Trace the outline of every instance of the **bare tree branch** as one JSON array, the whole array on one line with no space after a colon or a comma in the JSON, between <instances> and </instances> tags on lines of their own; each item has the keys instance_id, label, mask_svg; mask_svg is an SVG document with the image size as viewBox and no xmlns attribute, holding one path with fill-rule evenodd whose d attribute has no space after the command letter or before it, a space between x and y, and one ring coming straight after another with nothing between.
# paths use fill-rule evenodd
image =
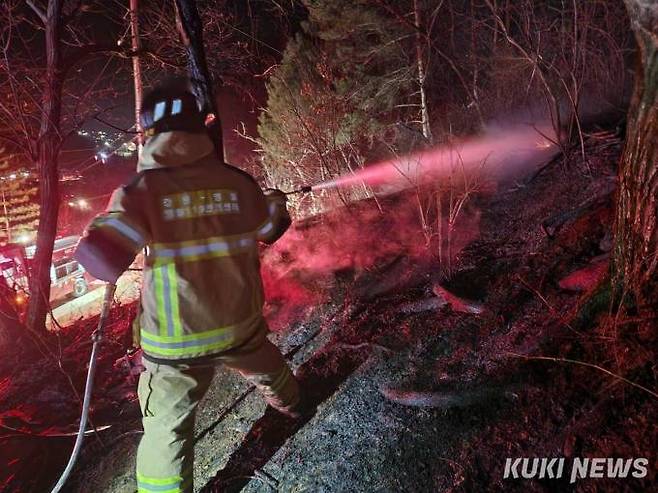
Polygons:
<instances>
[{"instance_id":1,"label":"bare tree branch","mask_svg":"<svg viewBox=\"0 0 658 493\"><path fill-rule=\"evenodd\" d=\"M26 0L26 4L34 11L34 13L38 16L45 26L47 22L47 16L44 10L39 6L35 4L33 0Z\"/></svg>"}]
</instances>

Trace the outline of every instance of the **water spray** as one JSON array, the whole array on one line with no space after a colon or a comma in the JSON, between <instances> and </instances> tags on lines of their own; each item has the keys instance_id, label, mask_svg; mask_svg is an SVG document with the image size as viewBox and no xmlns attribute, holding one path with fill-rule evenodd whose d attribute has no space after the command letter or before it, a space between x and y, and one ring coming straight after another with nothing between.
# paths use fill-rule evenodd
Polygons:
<instances>
[{"instance_id":1,"label":"water spray","mask_svg":"<svg viewBox=\"0 0 658 493\"><path fill-rule=\"evenodd\" d=\"M392 186L397 189L414 187L425 182L434 182L454 176L458 177L485 174L496 180L500 180L524 173L534 166L547 161L558 151L550 125L539 122L535 125L519 124L493 128L480 135L464 138L429 149L389 158L325 181L284 193L286 195L304 194L314 191L348 187L366 184L370 186Z\"/></svg>"}]
</instances>

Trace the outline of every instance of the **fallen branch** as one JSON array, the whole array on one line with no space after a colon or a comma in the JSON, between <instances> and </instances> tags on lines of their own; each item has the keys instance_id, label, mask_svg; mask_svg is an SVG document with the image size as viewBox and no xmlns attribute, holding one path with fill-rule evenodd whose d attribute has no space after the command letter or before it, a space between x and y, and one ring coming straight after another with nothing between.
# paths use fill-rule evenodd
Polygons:
<instances>
[{"instance_id":1,"label":"fallen branch","mask_svg":"<svg viewBox=\"0 0 658 493\"><path fill-rule=\"evenodd\" d=\"M77 435L78 431L70 432L38 432L16 428L2 424L0 424L0 428L16 433L18 435L2 436L1 438L7 438L11 436L29 436L45 438L53 438L72 437ZM84 436L90 436L94 434L107 429L113 425L104 425L91 430L84 431Z\"/></svg>"},{"instance_id":2,"label":"fallen branch","mask_svg":"<svg viewBox=\"0 0 658 493\"><path fill-rule=\"evenodd\" d=\"M620 375L614 373L598 365L581 361L564 358L551 357L545 356L527 356L516 353L508 352L508 354L512 356L529 360L539 360L556 362L569 363L592 368L596 369L608 375L620 380L649 394L658 399L658 393L655 392L647 388Z\"/></svg>"},{"instance_id":3,"label":"fallen branch","mask_svg":"<svg viewBox=\"0 0 658 493\"><path fill-rule=\"evenodd\" d=\"M554 317L558 318L558 322L576 334L580 336L583 335L578 331L570 324L562 319L561 315L557 311L548 301L537 289L533 287L521 276L517 275L516 277L523 286L528 290L536 295L546 306Z\"/></svg>"},{"instance_id":4,"label":"fallen branch","mask_svg":"<svg viewBox=\"0 0 658 493\"><path fill-rule=\"evenodd\" d=\"M394 353L396 352L394 350L386 346L381 345L376 343L366 342L355 344L342 343L338 343L334 346L340 348L352 349L357 350L355 349L360 349L366 347L371 347L379 349L385 352Z\"/></svg>"},{"instance_id":5,"label":"fallen branch","mask_svg":"<svg viewBox=\"0 0 658 493\"><path fill-rule=\"evenodd\" d=\"M607 204L612 200L616 187L616 183L610 183L601 193L585 201L575 208L558 214L547 219L541 225L543 231L548 238L553 238L562 227L566 224L573 223L581 217Z\"/></svg>"},{"instance_id":6,"label":"fallen branch","mask_svg":"<svg viewBox=\"0 0 658 493\"><path fill-rule=\"evenodd\" d=\"M446 302L456 312L473 314L478 315L484 311L484 306L480 303L470 300L463 299L457 296L438 284L435 284L432 289L433 293L440 299Z\"/></svg>"},{"instance_id":7,"label":"fallen branch","mask_svg":"<svg viewBox=\"0 0 658 493\"><path fill-rule=\"evenodd\" d=\"M393 388L385 386L380 386L379 391L384 397L398 404L409 406L418 407L438 408L446 410L451 408L472 406L484 401L492 400L504 397L510 398L514 398L515 394L507 390L494 387L483 387L476 389L453 390L447 391L419 391Z\"/></svg>"}]
</instances>

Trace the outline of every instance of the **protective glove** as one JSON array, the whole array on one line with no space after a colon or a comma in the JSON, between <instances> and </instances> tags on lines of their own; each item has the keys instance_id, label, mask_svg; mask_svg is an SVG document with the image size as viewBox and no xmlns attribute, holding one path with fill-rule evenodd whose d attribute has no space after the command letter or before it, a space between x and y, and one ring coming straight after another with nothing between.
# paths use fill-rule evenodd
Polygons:
<instances>
[{"instance_id":1,"label":"protective glove","mask_svg":"<svg viewBox=\"0 0 658 493\"><path fill-rule=\"evenodd\" d=\"M272 244L282 236L292 223L289 213L286 206L287 202L287 196L280 190L271 188L264 190L264 193L267 203L270 216L273 222L274 228L272 234L267 238L263 241L268 244Z\"/></svg>"},{"instance_id":2,"label":"protective glove","mask_svg":"<svg viewBox=\"0 0 658 493\"><path fill-rule=\"evenodd\" d=\"M93 228L88 230L78 243L73 257L94 277L103 281L115 284L123 272L128 268L135 258L135 252L130 251L100 229Z\"/></svg>"},{"instance_id":3,"label":"protective glove","mask_svg":"<svg viewBox=\"0 0 658 493\"><path fill-rule=\"evenodd\" d=\"M264 193L269 204L270 203L276 203L277 205L286 206L288 198L286 194L280 190L272 188L264 189Z\"/></svg>"}]
</instances>

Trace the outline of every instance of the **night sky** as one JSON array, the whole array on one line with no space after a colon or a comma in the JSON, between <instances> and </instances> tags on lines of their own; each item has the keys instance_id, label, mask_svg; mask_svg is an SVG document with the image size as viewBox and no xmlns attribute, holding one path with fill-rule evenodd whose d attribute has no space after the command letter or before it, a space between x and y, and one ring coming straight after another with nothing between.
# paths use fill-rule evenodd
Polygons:
<instances>
[{"instance_id":1,"label":"night sky","mask_svg":"<svg viewBox=\"0 0 658 493\"><path fill-rule=\"evenodd\" d=\"M90 196L89 189L93 183L94 197L90 211L75 211L81 225L91 217L93 212L104 205L105 198L113 189L129 180L135 169L136 159L111 155L104 164L95 158L99 152L115 148L131 140L132 135L117 131L114 127L129 129L134 122L134 100L131 73L125 69L129 61L124 59L113 59L108 62L107 57L98 57L76 67L74 76L70 78L69 87L72 92L81 92L90 82L90 77L102 70L107 63L116 67L118 75L109 70L115 94L110 95L99 103L109 109L100 117L110 125L94 119L87 120L81 129L89 133L106 132L109 136L110 146L99 145L90 138L73 133L65 140L60 156L61 171L65 175L74 176L79 175L83 179L63 182L62 191L65 203L70 197ZM266 102L265 78L259 76L263 67L253 67L252 76L243 78L241 87L221 85L222 74L213 73L222 124L227 162L243 167L253 155L254 144L238 135L236 130L244 127L249 135L255 136L258 115L261 108ZM249 19L250 12L245 1L235 0L227 2L227 7L235 16L237 29L249 35L252 26L257 26L257 32L247 37L236 31L237 37L254 43L263 54L263 59L274 60L279 59L289 36L294 34L305 14L300 7L284 26L273 21L270 12L257 2L252 5L251 14L255 18ZM100 41L117 39L125 32L126 26L100 12L85 19L94 26L94 36ZM160 79L171 75L171 69L163 70L145 70L145 91ZM211 65L213 53L209 52L207 56Z\"/></svg>"}]
</instances>

